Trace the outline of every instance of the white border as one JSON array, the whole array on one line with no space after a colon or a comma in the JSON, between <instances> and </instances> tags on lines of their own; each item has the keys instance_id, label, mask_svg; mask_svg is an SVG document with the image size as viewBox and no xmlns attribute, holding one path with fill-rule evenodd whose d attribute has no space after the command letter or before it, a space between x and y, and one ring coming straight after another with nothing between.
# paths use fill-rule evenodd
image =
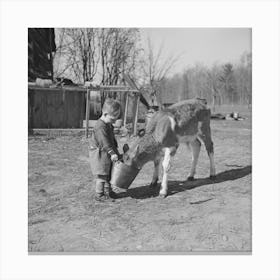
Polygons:
<instances>
[{"instance_id":1,"label":"white border","mask_svg":"<svg viewBox=\"0 0 280 280\"><path fill-rule=\"evenodd\" d=\"M0 9L1 45L1 101L1 187L0 200L1 214L0 279L162 279L280 279L279 266L280 262L279 253L279 166L279 48L279 1L273 1L154 1L130 2L112 1L94 2L84 1L61 2L55 1L41 2L24 1L2 1ZM253 254L245 256L225 256L221 255L189 256L28 256L27 249L27 80L27 27L76 27L86 26L157 27L253 27L253 206Z\"/></svg>"}]
</instances>

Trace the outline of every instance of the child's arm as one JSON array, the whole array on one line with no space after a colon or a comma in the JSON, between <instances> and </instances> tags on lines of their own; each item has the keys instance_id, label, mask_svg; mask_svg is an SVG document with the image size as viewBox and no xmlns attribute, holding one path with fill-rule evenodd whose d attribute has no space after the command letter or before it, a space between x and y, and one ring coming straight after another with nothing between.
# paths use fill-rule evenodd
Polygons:
<instances>
[{"instance_id":1,"label":"child's arm","mask_svg":"<svg viewBox=\"0 0 280 280\"><path fill-rule=\"evenodd\" d=\"M112 155L114 159L114 154L117 158L118 157L118 153L116 144L115 143L114 135L110 133L110 132L107 127L103 126L102 126L98 128L95 133L96 138L98 138L98 141L100 145L100 148L105 151L112 157Z\"/></svg>"},{"instance_id":2,"label":"child's arm","mask_svg":"<svg viewBox=\"0 0 280 280\"><path fill-rule=\"evenodd\" d=\"M113 133L112 132L113 135L113 139L114 145L117 149L118 147L118 143L115 137L114 130L113 124L112 126L111 124L111 129Z\"/></svg>"}]
</instances>

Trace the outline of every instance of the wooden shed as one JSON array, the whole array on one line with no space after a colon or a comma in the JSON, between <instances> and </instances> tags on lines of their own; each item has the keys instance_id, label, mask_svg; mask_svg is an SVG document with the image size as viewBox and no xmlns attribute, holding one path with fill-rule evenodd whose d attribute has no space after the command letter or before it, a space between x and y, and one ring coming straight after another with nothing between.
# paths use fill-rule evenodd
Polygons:
<instances>
[{"instance_id":1,"label":"wooden shed","mask_svg":"<svg viewBox=\"0 0 280 280\"><path fill-rule=\"evenodd\" d=\"M40 128L82 128L83 120L85 116L85 98L87 90L85 88L75 87L51 88L47 88L32 86L28 86L28 125L29 129Z\"/></svg>"}]
</instances>

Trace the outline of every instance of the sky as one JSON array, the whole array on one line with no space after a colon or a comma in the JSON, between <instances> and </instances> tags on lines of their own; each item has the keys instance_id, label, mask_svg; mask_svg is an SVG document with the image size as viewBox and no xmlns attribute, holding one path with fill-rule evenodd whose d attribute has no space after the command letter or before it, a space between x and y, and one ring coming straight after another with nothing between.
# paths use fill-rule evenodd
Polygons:
<instances>
[{"instance_id":1,"label":"sky","mask_svg":"<svg viewBox=\"0 0 280 280\"><path fill-rule=\"evenodd\" d=\"M142 28L140 32L143 41L146 43L148 36L153 44L157 49L162 43L164 47L164 56L167 57L170 55L180 55L180 58L173 70L174 73L179 72L190 66L194 65L199 62L211 67L215 63L225 63L230 62L234 63L238 61L241 55L246 51L251 52L251 28Z\"/></svg>"}]
</instances>

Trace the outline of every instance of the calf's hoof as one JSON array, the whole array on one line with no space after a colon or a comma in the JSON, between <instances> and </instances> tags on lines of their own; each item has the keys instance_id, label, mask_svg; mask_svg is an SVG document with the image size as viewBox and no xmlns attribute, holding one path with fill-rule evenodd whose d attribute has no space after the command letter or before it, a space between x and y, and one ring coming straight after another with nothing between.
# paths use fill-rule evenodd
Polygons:
<instances>
[{"instance_id":1,"label":"calf's hoof","mask_svg":"<svg viewBox=\"0 0 280 280\"><path fill-rule=\"evenodd\" d=\"M216 175L211 175L208 177L212 180L215 180L216 179Z\"/></svg>"},{"instance_id":2,"label":"calf's hoof","mask_svg":"<svg viewBox=\"0 0 280 280\"><path fill-rule=\"evenodd\" d=\"M156 188L158 183L156 180L155 182L151 182L150 184L150 188Z\"/></svg>"},{"instance_id":3,"label":"calf's hoof","mask_svg":"<svg viewBox=\"0 0 280 280\"><path fill-rule=\"evenodd\" d=\"M187 181L194 181L194 177L193 176L189 176L187 179Z\"/></svg>"},{"instance_id":4,"label":"calf's hoof","mask_svg":"<svg viewBox=\"0 0 280 280\"><path fill-rule=\"evenodd\" d=\"M159 197L164 199L165 198L167 197L167 193L159 193Z\"/></svg>"}]
</instances>

